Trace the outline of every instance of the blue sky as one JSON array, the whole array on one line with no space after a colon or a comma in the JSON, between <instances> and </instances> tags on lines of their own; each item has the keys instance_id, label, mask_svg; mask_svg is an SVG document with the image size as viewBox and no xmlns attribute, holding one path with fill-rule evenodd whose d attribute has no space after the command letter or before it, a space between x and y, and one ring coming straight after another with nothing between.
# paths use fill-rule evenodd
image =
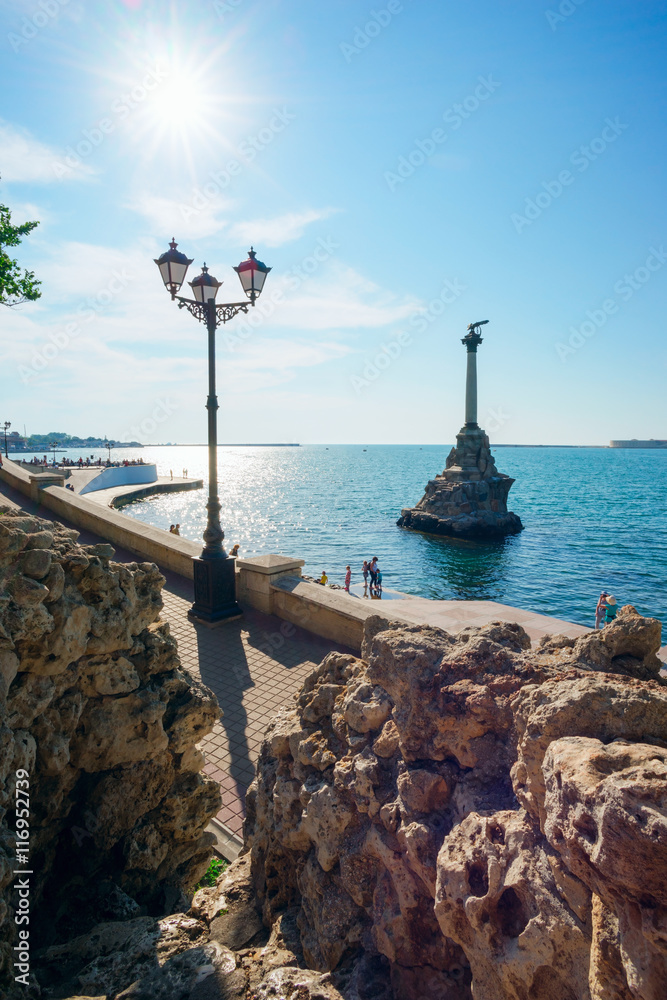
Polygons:
<instances>
[{"instance_id":1,"label":"blue sky","mask_svg":"<svg viewBox=\"0 0 667 1000\"><path fill-rule=\"evenodd\" d=\"M463 420L465 354L460 340L469 321L490 320L480 352L480 421L496 442L603 444L613 437L665 437L667 226L665 196L665 5L647 0L522 0L380 0L375 6L359 0L224 0L190 3L6 0L0 7L0 196L19 220L37 218L42 223L20 250L21 260L43 279L43 299L0 314L0 417L23 429L185 442L205 440L205 330L171 303L153 262L173 235L193 260L191 280L204 260L222 284L219 301L241 298L234 271L251 242L272 271L251 323L238 319L219 330L220 440L229 441L440 443L452 441Z\"/></svg>"}]
</instances>

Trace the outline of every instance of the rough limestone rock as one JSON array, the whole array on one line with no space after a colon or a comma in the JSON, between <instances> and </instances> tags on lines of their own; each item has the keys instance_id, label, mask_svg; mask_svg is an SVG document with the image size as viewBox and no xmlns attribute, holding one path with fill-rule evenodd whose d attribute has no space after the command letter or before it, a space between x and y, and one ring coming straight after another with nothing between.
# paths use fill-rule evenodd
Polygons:
<instances>
[{"instance_id":1,"label":"rough limestone rock","mask_svg":"<svg viewBox=\"0 0 667 1000\"><path fill-rule=\"evenodd\" d=\"M16 770L27 772L29 785L30 948L33 959L37 949L54 946L61 981L78 946L71 942L61 954L56 947L105 920L106 932L85 952L92 972L78 971L80 995L113 993L114 964L129 963L154 947L156 921L146 914L163 912L195 884L210 862L212 837L204 829L221 802L218 785L198 773L204 761L194 744L212 729L221 713L214 694L182 670L168 624L159 620L164 579L152 563L117 564L110 545L81 546L76 532L22 513L0 515L0 984L11 982L11 950L16 941L14 877ZM221 947L207 939L206 946L218 955Z\"/></svg>"},{"instance_id":2,"label":"rough limestone rock","mask_svg":"<svg viewBox=\"0 0 667 1000\"><path fill-rule=\"evenodd\" d=\"M236 958L232 952L208 938L206 925L192 918L180 914L159 921L147 916L130 921L99 924L89 932L62 945L48 948L39 959L40 983L48 992L52 982L58 982L58 993L64 997L68 991L78 990L81 996L109 996L140 1000L165 1000L188 995L197 984L212 975L226 978L236 970Z\"/></svg>"},{"instance_id":3,"label":"rough limestone rock","mask_svg":"<svg viewBox=\"0 0 667 1000\"><path fill-rule=\"evenodd\" d=\"M385 997L497 1000L657 1000L667 976L665 769L667 765L667 690L654 669L661 629L626 606L611 627L573 642L550 638L533 651L521 626L498 622L450 635L434 628L370 625L363 658L331 653L306 681L293 709L284 708L267 732L255 782L247 794L246 855L226 876L243 880L242 907L254 902L268 929L288 918L299 939L288 948L295 964L332 979L309 979L305 996L325 996L344 968L375 962L376 984L385 976ZM260 996L290 996L284 969L262 979ZM217 889L198 905L209 916L229 890ZM300 972L291 976L293 994Z\"/></svg>"},{"instance_id":4,"label":"rough limestone rock","mask_svg":"<svg viewBox=\"0 0 667 1000\"><path fill-rule=\"evenodd\" d=\"M487 435L481 428L465 425L457 435L457 443L448 456L445 470L427 483L424 495L414 508L403 509L397 522L398 526L433 534L477 540L495 539L521 532L523 526L519 516L507 510L508 493L515 480L497 470Z\"/></svg>"},{"instance_id":5,"label":"rough limestone rock","mask_svg":"<svg viewBox=\"0 0 667 1000\"><path fill-rule=\"evenodd\" d=\"M617 922L618 953L631 994L654 1000L664 997L667 965L667 746L615 740L607 745L597 739L566 737L550 743L543 765L545 781L545 834L568 868L598 897Z\"/></svg>"}]
</instances>

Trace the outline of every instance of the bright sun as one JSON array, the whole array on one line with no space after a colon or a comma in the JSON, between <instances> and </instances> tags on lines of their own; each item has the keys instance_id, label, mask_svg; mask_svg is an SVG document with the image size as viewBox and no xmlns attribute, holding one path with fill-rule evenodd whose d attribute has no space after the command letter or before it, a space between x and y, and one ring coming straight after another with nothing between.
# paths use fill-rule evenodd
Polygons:
<instances>
[{"instance_id":1,"label":"bright sun","mask_svg":"<svg viewBox=\"0 0 667 1000\"><path fill-rule=\"evenodd\" d=\"M122 92L130 94L126 104L133 112L124 119L127 139L144 165L159 165L162 171L187 167L193 178L197 177L197 164L214 153L219 156L235 148L232 138L238 130L236 125L245 118L246 95L236 90L230 41L217 46L189 44L186 49L179 38L151 40L132 57L132 69L122 77Z\"/></svg>"},{"instance_id":2,"label":"bright sun","mask_svg":"<svg viewBox=\"0 0 667 1000\"><path fill-rule=\"evenodd\" d=\"M187 72L172 67L166 80L160 83L151 96L147 110L157 123L180 131L203 124L206 118L206 110L213 111L213 102L200 81Z\"/></svg>"},{"instance_id":3,"label":"bright sun","mask_svg":"<svg viewBox=\"0 0 667 1000\"><path fill-rule=\"evenodd\" d=\"M227 145L226 133L230 114L229 98L219 74L205 63L199 64L174 59L154 61L153 65L160 67L158 82L144 101L130 125L136 127L135 139L142 143L142 153L146 161L151 162L157 157L167 157L171 163L186 160L193 172L197 156L207 147L212 148Z\"/></svg>"}]
</instances>

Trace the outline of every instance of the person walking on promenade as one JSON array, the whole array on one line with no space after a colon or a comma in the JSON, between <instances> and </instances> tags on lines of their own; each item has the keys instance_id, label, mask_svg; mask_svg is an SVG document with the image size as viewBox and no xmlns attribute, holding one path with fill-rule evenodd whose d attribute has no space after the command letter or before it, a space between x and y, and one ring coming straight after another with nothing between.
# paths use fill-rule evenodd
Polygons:
<instances>
[{"instance_id":1,"label":"person walking on promenade","mask_svg":"<svg viewBox=\"0 0 667 1000\"><path fill-rule=\"evenodd\" d=\"M376 586L375 590L376 592L376 596L381 597L382 595L382 574L379 565L376 570Z\"/></svg>"},{"instance_id":2,"label":"person walking on promenade","mask_svg":"<svg viewBox=\"0 0 667 1000\"><path fill-rule=\"evenodd\" d=\"M615 598L613 595L609 595L606 599L606 603L605 620L604 624L607 625L611 623L615 620L617 612L617 603Z\"/></svg>"},{"instance_id":3,"label":"person walking on promenade","mask_svg":"<svg viewBox=\"0 0 667 1000\"><path fill-rule=\"evenodd\" d=\"M351 575L351 569L349 565L346 568L345 584L344 588L346 592L350 593Z\"/></svg>"},{"instance_id":4,"label":"person walking on promenade","mask_svg":"<svg viewBox=\"0 0 667 1000\"><path fill-rule=\"evenodd\" d=\"M369 568L368 561L364 560L362 568L362 572L364 583L364 591L366 591L368 583Z\"/></svg>"},{"instance_id":5,"label":"person walking on promenade","mask_svg":"<svg viewBox=\"0 0 667 1000\"><path fill-rule=\"evenodd\" d=\"M178 523L175 525L174 534L180 536L180 523Z\"/></svg>"},{"instance_id":6,"label":"person walking on promenade","mask_svg":"<svg viewBox=\"0 0 667 1000\"><path fill-rule=\"evenodd\" d=\"M595 630L600 630L603 626L603 622L606 611L606 598L608 595L608 591L602 591L599 598L596 608L595 617Z\"/></svg>"},{"instance_id":7,"label":"person walking on promenade","mask_svg":"<svg viewBox=\"0 0 667 1000\"><path fill-rule=\"evenodd\" d=\"M321 585L326 586L328 582L328 578L325 571L322 571L322 574L320 579L319 582Z\"/></svg>"},{"instance_id":8,"label":"person walking on promenade","mask_svg":"<svg viewBox=\"0 0 667 1000\"><path fill-rule=\"evenodd\" d=\"M170 533L175 534L175 525L173 524L171 524L169 530Z\"/></svg>"}]
</instances>

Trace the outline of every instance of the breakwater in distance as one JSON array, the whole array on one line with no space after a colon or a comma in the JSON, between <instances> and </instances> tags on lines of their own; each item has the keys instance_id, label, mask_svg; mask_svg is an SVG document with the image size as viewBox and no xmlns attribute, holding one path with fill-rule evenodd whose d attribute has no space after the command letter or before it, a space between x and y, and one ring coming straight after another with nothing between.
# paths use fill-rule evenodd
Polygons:
<instances>
[{"instance_id":1,"label":"breakwater in distance","mask_svg":"<svg viewBox=\"0 0 667 1000\"><path fill-rule=\"evenodd\" d=\"M315 576L326 570L331 582L343 583L346 565L351 564L353 582L359 582L362 559L379 555L385 586L413 595L439 599L489 599L592 626L596 600L602 588L612 592L620 604L633 603L642 614L658 617L667 625L664 582L667 577L667 519L664 514L664 498L667 494L667 451L642 449L503 447L502 470L517 479L512 489L512 505L526 526L522 534L494 544L450 541L401 530L394 525L401 509L420 495L427 480L443 468L451 446L302 445L298 447L225 446L219 448L221 515L229 547L237 541L244 557L273 552L305 559L304 573ZM168 529L171 523L180 523L182 536L199 543L205 522L204 491L146 499L124 507L123 512L143 522ZM144 461L156 461L159 475L182 474L206 480L207 458L205 447L145 447L141 452ZM116 460L136 456L136 449L113 451Z\"/></svg>"}]
</instances>

